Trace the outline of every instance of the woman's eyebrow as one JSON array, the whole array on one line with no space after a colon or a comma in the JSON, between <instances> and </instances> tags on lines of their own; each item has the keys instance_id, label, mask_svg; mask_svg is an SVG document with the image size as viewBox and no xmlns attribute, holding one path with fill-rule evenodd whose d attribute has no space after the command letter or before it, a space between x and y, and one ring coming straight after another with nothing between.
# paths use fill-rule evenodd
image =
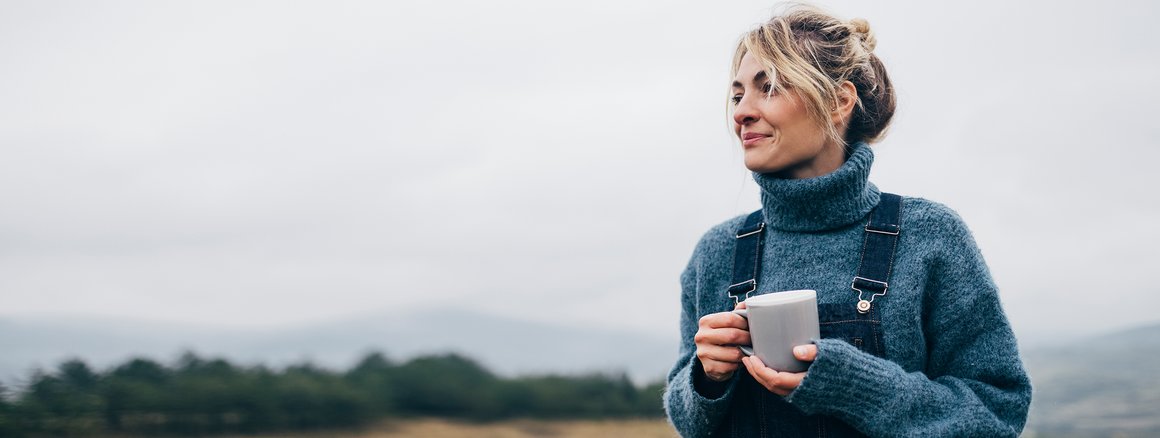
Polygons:
<instances>
[{"instance_id":1,"label":"woman's eyebrow","mask_svg":"<svg viewBox=\"0 0 1160 438\"><path fill-rule=\"evenodd\" d=\"M754 83L758 83L762 81L768 77L767 73L765 71L761 71L754 75L752 82ZM735 80L732 84L732 88L743 88L743 85L739 82Z\"/></svg>"}]
</instances>

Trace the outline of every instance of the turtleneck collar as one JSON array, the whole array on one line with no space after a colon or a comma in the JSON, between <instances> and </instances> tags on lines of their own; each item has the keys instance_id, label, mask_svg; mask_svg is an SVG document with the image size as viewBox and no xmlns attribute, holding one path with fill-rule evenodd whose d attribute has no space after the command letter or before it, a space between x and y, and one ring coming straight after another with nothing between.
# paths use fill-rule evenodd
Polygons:
<instances>
[{"instance_id":1,"label":"turtleneck collar","mask_svg":"<svg viewBox=\"0 0 1160 438\"><path fill-rule=\"evenodd\" d=\"M753 176L761 190L762 208L767 225L775 229L797 232L813 232L837 228L856 222L865 217L878 202L880 193L876 186L869 182L868 178L874 155L867 143L860 142L851 145L852 153L842 166L832 173L817 177L802 179L783 179L770 174L753 172Z\"/></svg>"}]
</instances>

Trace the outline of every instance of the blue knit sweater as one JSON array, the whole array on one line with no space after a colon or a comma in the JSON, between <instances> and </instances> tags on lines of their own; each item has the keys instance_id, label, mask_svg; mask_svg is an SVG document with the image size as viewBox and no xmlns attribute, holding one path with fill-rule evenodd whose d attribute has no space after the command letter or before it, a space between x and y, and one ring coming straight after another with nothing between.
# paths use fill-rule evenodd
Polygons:
<instances>
[{"instance_id":1,"label":"blue knit sweater","mask_svg":"<svg viewBox=\"0 0 1160 438\"><path fill-rule=\"evenodd\" d=\"M900 235L889 292L873 301L879 313L885 348L884 358L873 356L839 339L817 340L818 353L801 385L784 400L806 414L831 416L870 436L968 436L991 437L1017 436L1024 426L1031 397L1031 384L1024 370L1011 329L1000 304L997 288L966 225L946 206L920 198L903 197ZM858 266L864 225L881 192L867 180L874 155L868 145L858 143L843 166L831 174L809 179L791 180L754 173L762 195L762 209L768 227L758 293L811 288L817 291L819 305L838 303L854 306L858 295L849 286ZM700 316L732 309L734 304L725 291L730 283L736 231L744 221L744 214L711 228L701 239L681 277L680 355L668 376L664 402L670 422L683 437L709 436L733 406L747 401L732 397L740 375L747 372L742 365L725 385L707 380L695 354L694 338Z\"/></svg>"}]
</instances>

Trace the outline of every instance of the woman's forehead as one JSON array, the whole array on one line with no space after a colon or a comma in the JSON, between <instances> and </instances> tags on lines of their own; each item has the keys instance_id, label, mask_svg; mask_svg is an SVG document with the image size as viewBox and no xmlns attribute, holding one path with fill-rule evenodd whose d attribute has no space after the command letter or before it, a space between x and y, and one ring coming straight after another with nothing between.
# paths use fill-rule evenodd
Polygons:
<instances>
[{"instance_id":1,"label":"woman's forehead","mask_svg":"<svg viewBox=\"0 0 1160 438\"><path fill-rule=\"evenodd\" d=\"M736 76L733 79L733 86L740 86L745 83L756 83L764 81L771 76L770 72L753 56L747 53L743 57L736 72Z\"/></svg>"}]
</instances>

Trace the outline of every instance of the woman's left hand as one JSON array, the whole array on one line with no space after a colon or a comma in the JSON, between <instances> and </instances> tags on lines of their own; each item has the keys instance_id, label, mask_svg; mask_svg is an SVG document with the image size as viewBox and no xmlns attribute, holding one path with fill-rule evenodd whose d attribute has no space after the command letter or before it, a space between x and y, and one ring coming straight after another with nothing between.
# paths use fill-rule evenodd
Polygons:
<instances>
[{"instance_id":1,"label":"woman's left hand","mask_svg":"<svg viewBox=\"0 0 1160 438\"><path fill-rule=\"evenodd\" d=\"M757 356L750 356L742 359L749 373L759 383L772 392L782 396L786 396L799 386L807 372L794 373L777 371L765 366ZM794 347L794 355L799 361L812 362L816 358L817 346L811 344Z\"/></svg>"}]
</instances>

